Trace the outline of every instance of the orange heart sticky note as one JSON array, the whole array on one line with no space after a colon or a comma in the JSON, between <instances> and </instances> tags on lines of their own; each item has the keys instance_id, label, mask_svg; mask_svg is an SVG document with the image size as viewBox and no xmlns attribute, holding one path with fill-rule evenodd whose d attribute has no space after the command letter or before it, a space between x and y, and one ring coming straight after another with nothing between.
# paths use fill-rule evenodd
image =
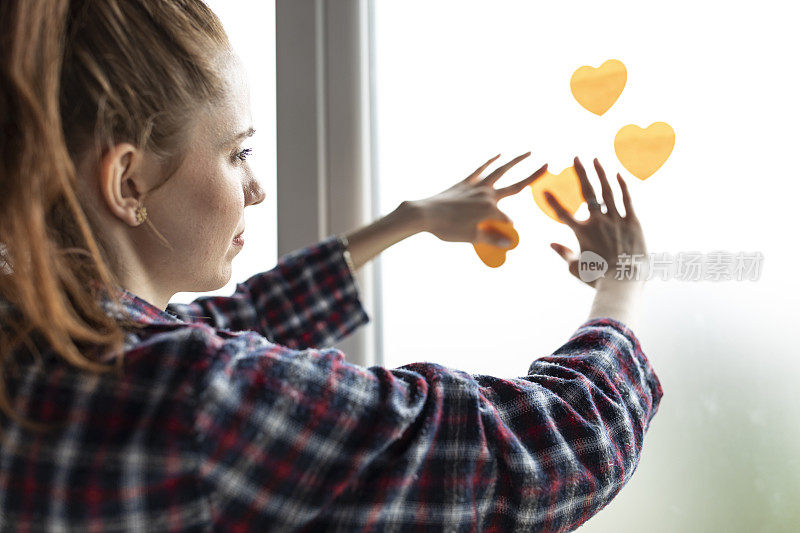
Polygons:
<instances>
[{"instance_id":1,"label":"orange heart sticky note","mask_svg":"<svg viewBox=\"0 0 800 533\"><path fill-rule=\"evenodd\" d=\"M506 251L515 248L519 242L519 236L511 223L500 220L492 219L488 219L481 221L478 225L478 229L483 230L489 230L501 234L506 237L511 241L511 245L504 248L481 242L472 244L480 259L488 266L494 268L501 266L506 261Z\"/></svg>"},{"instance_id":2,"label":"orange heart sticky note","mask_svg":"<svg viewBox=\"0 0 800 533\"><path fill-rule=\"evenodd\" d=\"M550 192L573 216L584 201L580 186L580 181L574 167L570 166L557 175L547 172L533 182L531 186L534 200L544 213L555 220L561 222L555 212L545 198L545 191Z\"/></svg>"},{"instance_id":3,"label":"orange heart sticky note","mask_svg":"<svg viewBox=\"0 0 800 533\"><path fill-rule=\"evenodd\" d=\"M572 94L579 104L591 112L601 116L614 104L621 94L627 81L627 70L621 61L614 59L606 60L599 68L583 66L576 70L571 77L570 84Z\"/></svg>"},{"instance_id":4,"label":"orange heart sticky note","mask_svg":"<svg viewBox=\"0 0 800 533\"><path fill-rule=\"evenodd\" d=\"M632 124L624 127L616 134L614 142L615 151L620 162L631 174L643 180L650 176L663 165L669 157L674 147L675 141L675 134L673 129L670 125L663 122L655 122L645 129Z\"/></svg>"}]
</instances>

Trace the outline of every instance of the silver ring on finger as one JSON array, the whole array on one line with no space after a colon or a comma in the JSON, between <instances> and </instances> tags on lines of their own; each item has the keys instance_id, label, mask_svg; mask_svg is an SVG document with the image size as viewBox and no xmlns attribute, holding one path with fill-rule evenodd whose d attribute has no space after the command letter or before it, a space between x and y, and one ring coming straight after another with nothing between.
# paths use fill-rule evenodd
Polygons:
<instances>
[{"instance_id":1,"label":"silver ring on finger","mask_svg":"<svg viewBox=\"0 0 800 533\"><path fill-rule=\"evenodd\" d=\"M601 204L595 199L591 199L587 201L589 211L597 210L601 210Z\"/></svg>"}]
</instances>

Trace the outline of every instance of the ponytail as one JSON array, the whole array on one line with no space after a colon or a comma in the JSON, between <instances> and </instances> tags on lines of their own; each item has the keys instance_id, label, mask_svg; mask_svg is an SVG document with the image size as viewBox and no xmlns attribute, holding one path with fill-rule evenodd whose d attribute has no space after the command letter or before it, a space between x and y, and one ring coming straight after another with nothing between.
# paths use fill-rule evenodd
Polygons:
<instances>
[{"instance_id":1,"label":"ponytail","mask_svg":"<svg viewBox=\"0 0 800 533\"><path fill-rule=\"evenodd\" d=\"M214 48L228 43L217 17L199 0L112 0L71 2L67 0L1 0L0 5L0 267L0 299L8 304L0 308L0 409L23 426L40 431L45 426L25 420L13 411L7 388L8 369L21 348L39 357L36 340L41 338L51 350L74 367L101 374L114 368L86 355L90 346L116 355L116 370L122 371L123 324L103 310L100 294L115 300L114 259L105 248L81 204L75 162L91 146L103 148L125 140L170 158L179 158L189 110L214 97L220 84L210 59Z\"/></svg>"}]
</instances>

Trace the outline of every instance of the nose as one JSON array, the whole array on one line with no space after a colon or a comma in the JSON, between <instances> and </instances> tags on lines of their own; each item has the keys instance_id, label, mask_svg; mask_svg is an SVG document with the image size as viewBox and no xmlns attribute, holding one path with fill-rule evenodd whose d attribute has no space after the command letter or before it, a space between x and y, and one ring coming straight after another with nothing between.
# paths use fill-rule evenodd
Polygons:
<instances>
[{"instance_id":1,"label":"nose","mask_svg":"<svg viewBox=\"0 0 800 533\"><path fill-rule=\"evenodd\" d=\"M245 194L245 205L256 205L264 201L266 195L258 180L251 176L249 176L244 188Z\"/></svg>"}]
</instances>

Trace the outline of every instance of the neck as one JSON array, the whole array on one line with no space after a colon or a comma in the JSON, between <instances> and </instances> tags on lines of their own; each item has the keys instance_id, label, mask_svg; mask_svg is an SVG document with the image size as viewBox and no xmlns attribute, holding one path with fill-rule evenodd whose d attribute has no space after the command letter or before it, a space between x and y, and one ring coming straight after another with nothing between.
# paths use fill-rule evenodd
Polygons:
<instances>
[{"instance_id":1,"label":"neck","mask_svg":"<svg viewBox=\"0 0 800 533\"><path fill-rule=\"evenodd\" d=\"M162 310L165 310L174 292L171 292L158 284L153 276L149 275L148 270L135 254L124 254L122 265L124 265L116 275L119 285L124 289Z\"/></svg>"},{"instance_id":2,"label":"neck","mask_svg":"<svg viewBox=\"0 0 800 533\"><path fill-rule=\"evenodd\" d=\"M120 280L121 286L138 297L148 302L154 306L162 310L166 310L167 306L172 295L160 291L146 280L139 280L131 279L129 280Z\"/></svg>"}]
</instances>

